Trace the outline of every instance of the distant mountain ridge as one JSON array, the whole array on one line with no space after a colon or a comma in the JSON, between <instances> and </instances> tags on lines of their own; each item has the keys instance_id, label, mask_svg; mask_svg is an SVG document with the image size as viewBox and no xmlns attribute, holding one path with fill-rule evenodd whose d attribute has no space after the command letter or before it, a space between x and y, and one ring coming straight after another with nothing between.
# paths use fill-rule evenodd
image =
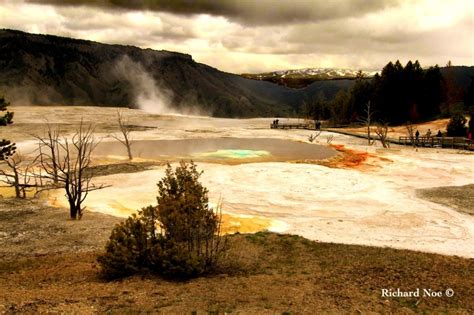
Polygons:
<instances>
[{"instance_id":1,"label":"distant mountain ridge","mask_svg":"<svg viewBox=\"0 0 474 315\"><path fill-rule=\"evenodd\" d=\"M271 82L285 87L301 89L320 81L341 80L355 80L359 74L366 78L371 78L376 74L382 71L372 71L330 68L304 68L306 69L282 70L255 74L245 73L242 76L249 79ZM451 76L457 86L466 89L469 84L471 79L474 75L474 66L453 66ZM447 67L440 67L442 73L446 78L449 71Z\"/></svg>"},{"instance_id":2,"label":"distant mountain ridge","mask_svg":"<svg viewBox=\"0 0 474 315\"><path fill-rule=\"evenodd\" d=\"M342 89L349 89L354 83L354 79L346 79L355 72L333 69L325 72L317 69L305 69L296 71L279 71L279 76L292 77L298 73L312 75L324 74L333 79L307 82L303 87L296 89L260 80L245 78L239 75L223 72L204 64L195 62L191 55L173 52L139 48L132 46L103 44L95 42L48 35L38 35L12 30L0 30L0 92L13 104L104 106L117 106L135 108L141 108L145 102L148 109L160 111L164 103L166 108L182 112L197 113L220 117L281 117L296 116L300 111L303 101L310 102L322 94L329 101ZM451 75L455 82L464 88L469 84L474 73L474 67L453 67ZM443 75L446 68L441 68Z\"/></svg>"},{"instance_id":3,"label":"distant mountain ridge","mask_svg":"<svg viewBox=\"0 0 474 315\"><path fill-rule=\"evenodd\" d=\"M112 45L48 35L38 35L12 30L0 30L0 89L13 104L67 105L119 106L135 108L140 107L140 101L149 97L148 105L159 107L161 102L165 102L174 109L179 110L190 108L209 115L223 117L247 117L284 116L293 115L301 104L303 99L311 98L322 91L329 99L342 88L351 87L352 81L325 82L300 90L291 89L266 82L247 79L238 75L222 72L209 66L195 62L190 55L121 45Z\"/></svg>"},{"instance_id":4,"label":"distant mountain ridge","mask_svg":"<svg viewBox=\"0 0 474 315\"><path fill-rule=\"evenodd\" d=\"M359 74L366 78L370 78L381 71L371 71L331 68L305 68L303 69L283 70L263 73L253 74L246 73L241 75L246 78L277 83L277 84L293 88L300 88L305 87L313 82L327 80L336 80L347 79L351 80L356 79Z\"/></svg>"}]
</instances>

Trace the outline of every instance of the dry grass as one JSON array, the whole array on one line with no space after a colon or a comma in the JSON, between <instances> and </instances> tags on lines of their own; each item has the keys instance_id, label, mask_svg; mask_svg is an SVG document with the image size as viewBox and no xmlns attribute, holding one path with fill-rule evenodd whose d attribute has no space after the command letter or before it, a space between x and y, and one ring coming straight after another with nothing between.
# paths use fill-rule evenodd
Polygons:
<instances>
[{"instance_id":1,"label":"dry grass","mask_svg":"<svg viewBox=\"0 0 474 315\"><path fill-rule=\"evenodd\" d=\"M32 313L53 312L86 314L98 312L123 313L149 312L154 313L189 313L196 311L202 314L212 312L267 314L297 313L312 314L323 312L336 313L371 312L402 313L425 312L473 313L474 260L402 250L313 242L297 236L266 233L229 235L231 250L216 274L184 282L171 282L146 274L137 275L119 281L107 282L102 279L95 260L116 220L105 215L86 213L83 221L73 222L60 215L60 209L48 208L34 202L13 201L4 198L0 207L2 230L0 260L0 313ZM454 289L456 295L451 298L381 298L381 288L400 288L404 290L430 288L436 290ZM20 228L22 221L27 223L20 240L13 232ZM19 222L15 227L9 227L13 222Z\"/></svg>"},{"instance_id":2,"label":"dry grass","mask_svg":"<svg viewBox=\"0 0 474 315\"><path fill-rule=\"evenodd\" d=\"M419 196L428 200L442 204L468 214L474 215L474 183L469 185L459 186L455 186L439 187L427 189L421 189L416 192Z\"/></svg>"}]
</instances>

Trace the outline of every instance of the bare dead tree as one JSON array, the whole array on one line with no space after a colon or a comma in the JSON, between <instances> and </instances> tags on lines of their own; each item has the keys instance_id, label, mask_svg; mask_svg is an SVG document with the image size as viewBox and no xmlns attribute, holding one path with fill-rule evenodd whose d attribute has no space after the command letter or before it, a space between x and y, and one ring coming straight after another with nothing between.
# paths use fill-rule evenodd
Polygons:
<instances>
[{"instance_id":1,"label":"bare dead tree","mask_svg":"<svg viewBox=\"0 0 474 315\"><path fill-rule=\"evenodd\" d=\"M364 124L363 125L367 127L367 133L368 145L370 145L374 142L371 141L371 130L372 118L374 113L372 109L371 108L371 103L369 100L366 104L366 106L364 109L364 114L365 116L360 118L359 121Z\"/></svg>"},{"instance_id":2,"label":"bare dead tree","mask_svg":"<svg viewBox=\"0 0 474 315\"><path fill-rule=\"evenodd\" d=\"M132 160L133 158L131 150L132 142L130 138L131 129L127 118L123 116L123 112L119 111L117 111L117 116L118 122L123 138L123 139L116 136L112 136L125 146L127 150L129 160Z\"/></svg>"},{"instance_id":3,"label":"bare dead tree","mask_svg":"<svg viewBox=\"0 0 474 315\"><path fill-rule=\"evenodd\" d=\"M405 125L405 126L407 130L408 136L413 147L417 146L416 145L415 140L415 136L413 124L411 122L407 122Z\"/></svg>"},{"instance_id":4,"label":"bare dead tree","mask_svg":"<svg viewBox=\"0 0 474 315\"><path fill-rule=\"evenodd\" d=\"M314 134L310 134L310 136L308 136L308 140L311 144L313 142L320 136L321 132L322 131L319 131Z\"/></svg>"},{"instance_id":5,"label":"bare dead tree","mask_svg":"<svg viewBox=\"0 0 474 315\"><path fill-rule=\"evenodd\" d=\"M53 156L42 153L44 157L40 158L42 169L46 175L40 176L54 182L57 177L58 186L64 188L69 205L71 219L81 219L85 208L82 205L89 192L104 188L104 185L95 186L91 181L94 175L92 171L87 171L91 164L91 155L98 143L93 136L93 126L85 127L82 122L71 139L64 137L61 140L59 134L52 139L53 146L55 149L56 169L52 161Z\"/></svg>"},{"instance_id":6,"label":"bare dead tree","mask_svg":"<svg viewBox=\"0 0 474 315\"><path fill-rule=\"evenodd\" d=\"M52 179L54 184L57 185L59 181L58 176L58 170L59 146L59 139L61 131L58 129L53 129L48 122L47 127L46 137L34 136L39 142L38 149L39 153L38 158L41 166L43 170L48 170L48 174L51 174Z\"/></svg>"},{"instance_id":7,"label":"bare dead tree","mask_svg":"<svg viewBox=\"0 0 474 315\"><path fill-rule=\"evenodd\" d=\"M0 169L0 181L7 185L7 187L13 187L15 190L15 194L16 198L26 199L26 193L38 187L38 185L35 179L35 175L30 171L34 166L35 161L29 162L25 160L23 156L17 153L15 155L7 157L4 161L9 170Z\"/></svg>"},{"instance_id":8,"label":"bare dead tree","mask_svg":"<svg viewBox=\"0 0 474 315\"><path fill-rule=\"evenodd\" d=\"M380 141L384 148L388 148L390 147L390 143L387 140L388 129L388 125L384 123L385 124L381 124L377 125L376 129L376 133L379 138Z\"/></svg>"},{"instance_id":9,"label":"bare dead tree","mask_svg":"<svg viewBox=\"0 0 474 315\"><path fill-rule=\"evenodd\" d=\"M334 135L328 135L326 139L327 144L330 144L333 140L334 139Z\"/></svg>"}]
</instances>

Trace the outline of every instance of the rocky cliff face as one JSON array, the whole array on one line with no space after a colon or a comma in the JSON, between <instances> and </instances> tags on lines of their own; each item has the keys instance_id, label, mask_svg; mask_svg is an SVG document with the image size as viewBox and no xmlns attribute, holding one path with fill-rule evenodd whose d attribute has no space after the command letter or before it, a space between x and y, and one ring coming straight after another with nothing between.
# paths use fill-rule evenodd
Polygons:
<instances>
[{"instance_id":1,"label":"rocky cliff face","mask_svg":"<svg viewBox=\"0 0 474 315\"><path fill-rule=\"evenodd\" d=\"M195 62L190 55L164 51L158 51L130 46L100 44L95 42L44 35L37 35L11 30L0 30L0 89L13 104L120 106L135 108L142 107L143 103L149 108L156 107L158 113L163 108L178 110L190 109L213 116L230 117L247 117L285 115L295 112L302 100L323 89L329 98L342 87L349 86L350 82L336 82L301 90L295 90L265 82L251 80Z\"/></svg>"}]
</instances>

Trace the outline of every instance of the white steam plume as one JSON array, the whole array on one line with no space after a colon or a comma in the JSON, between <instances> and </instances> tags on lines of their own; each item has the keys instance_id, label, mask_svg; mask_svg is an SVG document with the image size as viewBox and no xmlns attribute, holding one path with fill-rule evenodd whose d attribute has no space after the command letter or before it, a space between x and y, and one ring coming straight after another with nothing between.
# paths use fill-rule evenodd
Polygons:
<instances>
[{"instance_id":1,"label":"white steam plume","mask_svg":"<svg viewBox=\"0 0 474 315\"><path fill-rule=\"evenodd\" d=\"M171 100L173 95L172 91L168 90L163 87L158 86L153 77L145 70L141 64L132 60L127 56L123 56L116 64L114 68L115 74L120 77L124 78L132 85L134 96L134 101L139 108L147 112L155 114L177 114L178 112L171 107Z\"/></svg>"}]
</instances>

